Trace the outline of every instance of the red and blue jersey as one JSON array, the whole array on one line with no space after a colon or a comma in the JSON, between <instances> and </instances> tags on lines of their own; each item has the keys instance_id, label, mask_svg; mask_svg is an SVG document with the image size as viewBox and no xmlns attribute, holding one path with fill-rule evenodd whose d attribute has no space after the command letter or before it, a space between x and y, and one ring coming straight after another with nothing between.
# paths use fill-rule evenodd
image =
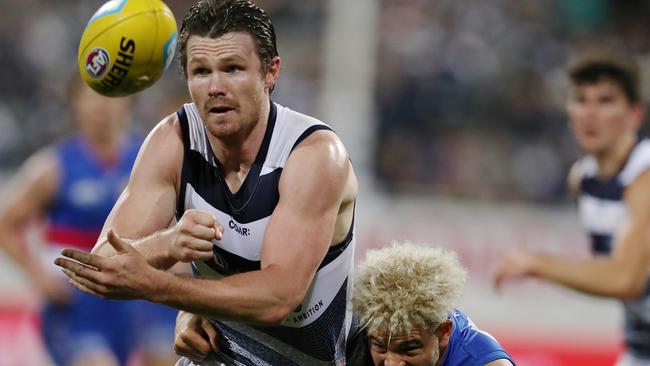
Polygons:
<instances>
[{"instance_id":1,"label":"red and blue jersey","mask_svg":"<svg viewBox=\"0 0 650 366\"><path fill-rule=\"evenodd\" d=\"M139 136L131 135L125 138L119 154L113 161L102 161L81 136L76 135L55 146L54 150L59 161L60 181L58 192L56 196L48 210L49 223L46 235L47 242L54 246L74 247L85 250L89 250L93 247L107 217L120 194L126 184L142 141Z\"/></svg>"}]
</instances>

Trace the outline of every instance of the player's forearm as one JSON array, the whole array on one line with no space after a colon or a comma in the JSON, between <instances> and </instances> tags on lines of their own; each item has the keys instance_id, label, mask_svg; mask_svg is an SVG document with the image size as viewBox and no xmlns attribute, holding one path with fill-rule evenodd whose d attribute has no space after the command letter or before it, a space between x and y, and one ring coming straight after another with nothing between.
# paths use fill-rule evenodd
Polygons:
<instances>
[{"instance_id":1,"label":"player's forearm","mask_svg":"<svg viewBox=\"0 0 650 366\"><path fill-rule=\"evenodd\" d=\"M531 260L531 274L588 294L599 296L621 298L632 298L639 295L643 289L634 278L630 268L623 263L609 258L599 258L584 261L568 260L553 256L538 254L534 254Z\"/></svg>"},{"instance_id":2,"label":"player's forearm","mask_svg":"<svg viewBox=\"0 0 650 366\"><path fill-rule=\"evenodd\" d=\"M170 243L172 234L170 229L164 229L156 232L146 237L138 239L131 239L123 238L136 248L146 259L148 264L158 269L167 270L177 263L177 260L172 257L169 252ZM104 237L102 242L96 245L93 249L92 253L101 256L110 257L116 254L115 250Z\"/></svg>"},{"instance_id":3,"label":"player's forearm","mask_svg":"<svg viewBox=\"0 0 650 366\"><path fill-rule=\"evenodd\" d=\"M305 294L302 290L292 287L295 282L287 277L283 277L276 271L256 271L239 274L216 280L202 279L180 276L167 273L158 283L158 289L148 300L174 307L181 310L215 319L234 320L265 325L275 325L280 323L302 300Z\"/></svg>"},{"instance_id":4,"label":"player's forearm","mask_svg":"<svg viewBox=\"0 0 650 366\"><path fill-rule=\"evenodd\" d=\"M0 233L0 246L9 257L16 263L32 278L42 275L42 269L40 264L36 258L30 254L27 243L21 235L11 230L2 230Z\"/></svg>"}]
</instances>

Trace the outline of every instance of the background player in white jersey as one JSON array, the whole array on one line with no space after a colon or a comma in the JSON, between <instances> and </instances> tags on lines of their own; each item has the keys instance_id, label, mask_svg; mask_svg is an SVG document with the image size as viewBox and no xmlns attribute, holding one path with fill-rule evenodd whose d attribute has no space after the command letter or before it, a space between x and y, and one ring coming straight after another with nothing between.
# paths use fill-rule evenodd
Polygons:
<instances>
[{"instance_id":1,"label":"background player in white jersey","mask_svg":"<svg viewBox=\"0 0 650 366\"><path fill-rule=\"evenodd\" d=\"M574 164L569 175L569 188L577 197L581 220L590 238L595 259L575 260L518 249L512 251L504 258L495 275L496 286L510 277L535 276L588 294L622 299L624 303L626 352L618 361L619 365L650 365L650 294L648 286L648 274L650 259L650 141L639 138L638 132L645 115L640 89L640 74L638 66L632 59L606 54L584 56L569 68L568 72L572 85L567 107L571 130L586 155Z\"/></svg>"},{"instance_id":2,"label":"background player in white jersey","mask_svg":"<svg viewBox=\"0 0 650 366\"><path fill-rule=\"evenodd\" d=\"M406 243L395 243L390 247L368 251L365 260L356 270L353 298L354 310L360 321L360 331L353 339L349 352L349 364L356 366L510 366L515 363L491 335L478 329L466 315L453 307L464 286L466 272L459 263L455 253L437 248Z\"/></svg>"},{"instance_id":3,"label":"background player in white jersey","mask_svg":"<svg viewBox=\"0 0 650 366\"><path fill-rule=\"evenodd\" d=\"M187 104L159 124L144 142L129 183L104 226L103 236L91 255L77 250L64 250L63 255L79 262L64 258L55 260L78 288L99 296L118 299L143 298L180 309L174 346L178 354L189 357L181 362L220 360L239 365L336 365L344 363L345 343L351 320L351 309L347 308L349 288L347 276L353 261L353 215L357 184L347 153L339 138L323 123L270 101L270 94L281 71L273 27L265 12L247 0L203 0L191 8L182 23L179 39L179 56L193 103ZM162 271L178 261L192 262L197 278L180 277ZM130 239L130 244L115 233Z\"/></svg>"}]
</instances>

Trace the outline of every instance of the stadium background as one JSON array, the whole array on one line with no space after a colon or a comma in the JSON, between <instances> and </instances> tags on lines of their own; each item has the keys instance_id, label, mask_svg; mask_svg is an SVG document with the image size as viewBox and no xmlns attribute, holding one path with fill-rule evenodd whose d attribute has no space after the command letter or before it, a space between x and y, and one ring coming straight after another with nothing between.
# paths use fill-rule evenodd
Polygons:
<instances>
[{"instance_id":1,"label":"stadium background","mask_svg":"<svg viewBox=\"0 0 650 366\"><path fill-rule=\"evenodd\" d=\"M605 46L636 55L648 76L650 72L649 5L647 1L581 0L353 0L266 0L257 2L269 12L276 27L284 69L272 99L294 109L315 116L331 124L346 142L360 179L357 220L358 260L367 248L384 246L392 239L406 239L454 248L471 275L460 305L481 328L494 334L522 366L609 365L621 348L620 313L615 301L592 298L533 280L508 284L500 294L492 289L491 275L500 255L510 246L520 245L578 257L588 255L587 242L580 232L574 206L564 192L564 180L569 165L578 155L563 114L566 83L562 67L577 52ZM64 85L76 68L76 51L84 25L102 2L94 0L20 1L2 0L0 18L0 187L29 154L70 130ZM0 253L0 366L46 365L35 330L38 322L32 311L39 303L20 271ZM157 84L137 96L136 127L145 132L189 97L174 63ZM190 1L167 0L179 22Z\"/></svg>"}]
</instances>

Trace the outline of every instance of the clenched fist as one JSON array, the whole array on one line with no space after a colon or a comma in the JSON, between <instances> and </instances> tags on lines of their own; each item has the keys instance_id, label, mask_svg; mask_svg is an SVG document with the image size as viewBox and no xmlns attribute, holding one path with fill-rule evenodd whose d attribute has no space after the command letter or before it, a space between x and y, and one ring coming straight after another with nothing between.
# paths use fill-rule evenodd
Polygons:
<instances>
[{"instance_id":1,"label":"clenched fist","mask_svg":"<svg viewBox=\"0 0 650 366\"><path fill-rule=\"evenodd\" d=\"M169 250L172 257L181 262L190 262L196 260L208 260L212 258L213 240L222 240L223 228L214 216L204 211L193 209L185 211L185 212L173 229L172 234L172 238Z\"/></svg>"}]
</instances>

